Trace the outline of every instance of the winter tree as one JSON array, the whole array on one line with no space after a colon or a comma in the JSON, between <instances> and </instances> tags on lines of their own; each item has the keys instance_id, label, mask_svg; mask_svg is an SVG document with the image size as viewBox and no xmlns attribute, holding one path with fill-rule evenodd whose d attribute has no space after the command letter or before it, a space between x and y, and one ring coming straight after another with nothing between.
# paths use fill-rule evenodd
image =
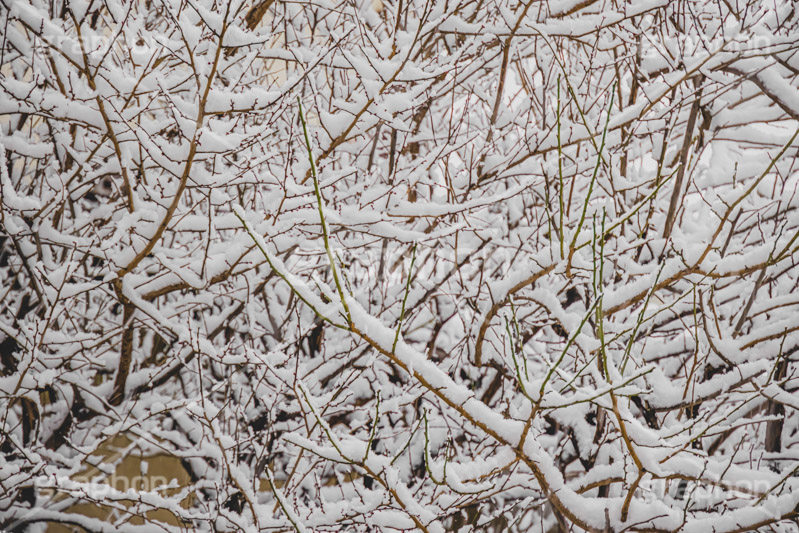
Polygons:
<instances>
[{"instance_id":1,"label":"winter tree","mask_svg":"<svg viewBox=\"0 0 799 533\"><path fill-rule=\"evenodd\" d=\"M0 531L160 531L487 531L692 532L799 531L799 167L799 8L790 0L363 0L298 2L259 0L0 0Z\"/></svg>"}]
</instances>

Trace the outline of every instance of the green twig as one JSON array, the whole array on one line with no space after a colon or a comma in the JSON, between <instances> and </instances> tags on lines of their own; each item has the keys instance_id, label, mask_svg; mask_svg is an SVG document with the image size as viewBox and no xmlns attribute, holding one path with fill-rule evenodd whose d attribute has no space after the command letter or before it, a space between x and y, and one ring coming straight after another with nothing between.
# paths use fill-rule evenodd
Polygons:
<instances>
[{"instance_id":1,"label":"green twig","mask_svg":"<svg viewBox=\"0 0 799 533\"><path fill-rule=\"evenodd\" d=\"M602 155L605 145L607 132L615 94L615 81L614 84L614 90L611 91L611 97L610 104L607 111L605 124L603 130L600 145L597 149L597 161L594 168L586 197L584 201L580 218L576 228L575 233L569 246L569 252L567 266L567 270L570 270L571 263L575 249L575 246L585 218L595 182L602 162Z\"/></svg>"},{"instance_id":2,"label":"green twig","mask_svg":"<svg viewBox=\"0 0 799 533\"><path fill-rule=\"evenodd\" d=\"M323 200L320 189L316 166L313 157L312 149L306 123L303 112L301 98L297 96L299 115L303 130L311 171L323 235L324 246L327 254L335 284L343 307L348 325L352 326L352 320L346 299L345 293L338 275L335 258L330 245L328 230L324 213L324 207Z\"/></svg>"},{"instance_id":3,"label":"green twig","mask_svg":"<svg viewBox=\"0 0 799 533\"><path fill-rule=\"evenodd\" d=\"M407 279L406 286L401 308L401 311L392 347L392 353L395 353L401 331L409 290L412 277L412 273L415 260L416 250L416 244L413 245L412 252L412 257Z\"/></svg>"},{"instance_id":4,"label":"green twig","mask_svg":"<svg viewBox=\"0 0 799 533\"><path fill-rule=\"evenodd\" d=\"M381 399L381 394L379 389L376 394L376 399L375 416L373 421L372 426L363 459L361 463L366 463L370 449L376 433L377 427L379 421L380 411L379 411Z\"/></svg>"}]
</instances>

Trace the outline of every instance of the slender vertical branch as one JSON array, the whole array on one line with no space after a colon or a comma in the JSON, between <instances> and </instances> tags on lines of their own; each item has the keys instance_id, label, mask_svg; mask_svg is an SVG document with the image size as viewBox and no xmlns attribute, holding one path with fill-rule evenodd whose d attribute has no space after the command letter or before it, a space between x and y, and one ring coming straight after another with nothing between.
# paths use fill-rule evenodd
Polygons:
<instances>
[{"instance_id":1,"label":"slender vertical branch","mask_svg":"<svg viewBox=\"0 0 799 533\"><path fill-rule=\"evenodd\" d=\"M414 264L415 262L417 245L414 243L412 250L412 256L407 278L406 285L402 302L400 314L392 347L392 353L395 352L398 341L401 334L401 330L404 318L405 310L411 282Z\"/></svg>"},{"instance_id":2,"label":"slender vertical branch","mask_svg":"<svg viewBox=\"0 0 799 533\"><path fill-rule=\"evenodd\" d=\"M336 265L336 261L331 247L329 237L324 211L324 201L321 192L316 167L313 156L312 148L305 118L303 112L301 98L297 97L299 113L304 135L317 204L323 236L324 245L331 269L334 280L346 318L348 324L352 324L352 320L347 302L347 298L340 280Z\"/></svg>"}]
</instances>

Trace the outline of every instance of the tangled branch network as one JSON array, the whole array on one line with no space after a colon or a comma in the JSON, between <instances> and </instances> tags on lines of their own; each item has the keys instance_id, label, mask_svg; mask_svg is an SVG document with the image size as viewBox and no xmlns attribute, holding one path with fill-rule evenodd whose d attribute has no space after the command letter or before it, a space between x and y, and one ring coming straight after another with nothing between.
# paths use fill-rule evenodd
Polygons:
<instances>
[{"instance_id":1,"label":"tangled branch network","mask_svg":"<svg viewBox=\"0 0 799 533\"><path fill-rule=\"evenodd\" d=\"M243 0L0 0L0 530L18 532L288 531L799 532L799 167L799 7L791 0Z\"/></svg>"}]
</instances>

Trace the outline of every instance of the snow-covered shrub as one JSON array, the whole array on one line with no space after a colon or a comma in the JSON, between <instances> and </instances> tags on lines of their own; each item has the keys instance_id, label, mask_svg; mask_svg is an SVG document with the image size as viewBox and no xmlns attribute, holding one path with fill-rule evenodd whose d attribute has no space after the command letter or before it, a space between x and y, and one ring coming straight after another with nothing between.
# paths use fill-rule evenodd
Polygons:
<instances>
[{"instance_id":1,"label":"snow-covered shrub","mask_svg":"<svg viewBox=\"0 0 799 533\"><path fill-rule=\"evenodd\" d=\"M791 0L662 1L360 0L307 2L218 0L0 0L0 530L42 531L57 524L92 531L717 531L797 531L798 460L799 240L799 10ZM125 456L177 457L187 474L170 485L109 483ZM88 504L111 511L107 521L79 510ZM105 448L115 438L131 444L115 454ZM151 469L136 480L172 479Z\"/></svg>"}]
</instances>

